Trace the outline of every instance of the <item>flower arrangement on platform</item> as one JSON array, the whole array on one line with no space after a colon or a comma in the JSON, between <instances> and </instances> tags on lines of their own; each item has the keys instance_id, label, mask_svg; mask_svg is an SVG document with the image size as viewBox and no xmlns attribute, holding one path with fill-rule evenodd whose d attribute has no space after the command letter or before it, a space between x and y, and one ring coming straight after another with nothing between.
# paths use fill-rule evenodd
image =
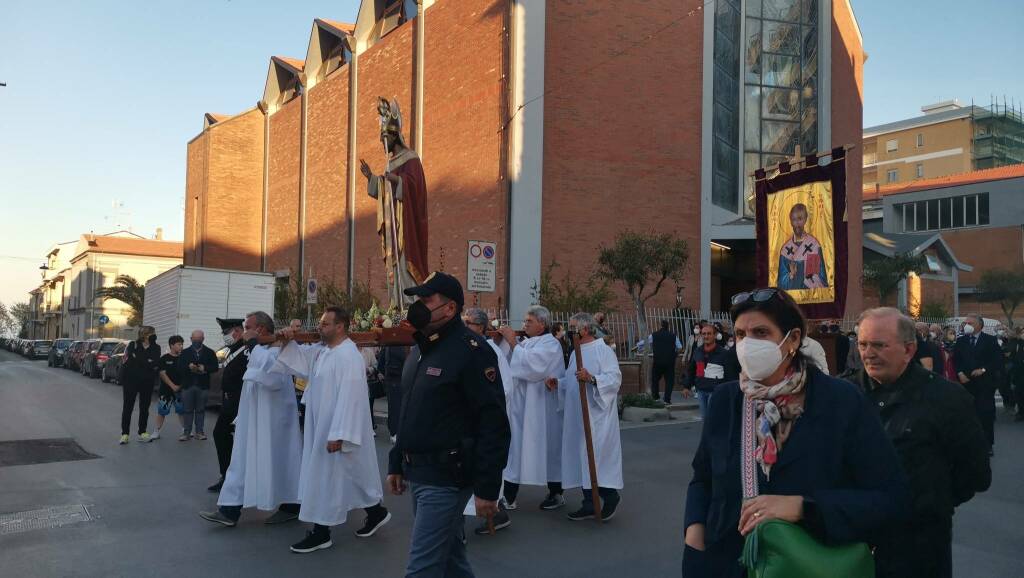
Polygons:
<instances>
[{"instance_id":1,"label":"flower arrangement on platform","mask_svg":"<svg viewBox=\"0 0 1024 578\"><path fill-rule=\"evenodd\" d=\"M406 312L393 306L386 310L382 310L375 301L366 312L358 310L353 314L351 325L353 331L369 332L375 329L389 329L398 327L406 316Z\"/></svg>"}]
</instances>

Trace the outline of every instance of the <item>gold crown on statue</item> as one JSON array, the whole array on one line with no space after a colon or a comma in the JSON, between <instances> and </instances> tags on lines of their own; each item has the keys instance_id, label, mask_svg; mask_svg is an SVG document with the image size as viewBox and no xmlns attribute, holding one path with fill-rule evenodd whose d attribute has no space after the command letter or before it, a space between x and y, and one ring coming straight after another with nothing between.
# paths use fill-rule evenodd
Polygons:
<instances>
[{"instance_id":1,"label":"gold crown on statue","mask_svg":"<svg viewBox=\"0 0 1024 578\"><path fill-rule=\"evenodd\" d=\"M384 97L378 97L378 110L380 117L380 122L381 138L388 133L396 137L399 143L406 147L402 134L402 117L400 108L397 99L393 99L390 101Z\"/></svg>"}]
</instances>

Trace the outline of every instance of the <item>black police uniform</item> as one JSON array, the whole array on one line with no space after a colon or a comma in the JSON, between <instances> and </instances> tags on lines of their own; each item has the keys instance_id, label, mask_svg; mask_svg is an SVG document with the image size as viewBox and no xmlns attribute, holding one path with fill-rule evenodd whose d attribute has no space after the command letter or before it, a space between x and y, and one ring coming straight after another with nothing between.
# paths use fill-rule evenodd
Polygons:
<instances>
[{"instance_id":1,"label":"black police uniform","mask_svg":"<svg viewBox=\"0 0 1024 578\"><path fill-rule=\"evenodd\" d=\"M221 479L224 477L230 464L233 442L234 427L232 423L237 416L243 383L243 377L247 369L248 360L252 348L241 341L239 341L230 346L221 375L222 402L220 412L213 433L218 459ZM242 325L242 319L217 319L225 331Z\"/></svg>"},{"instance_id":2,"label":"black police uniform","mask_svg":"<svg viewBox=\"0 0 1024 578\"><path fill-rule=\"evenodd\" d=\"M506 465L510 442L510 428L505 409L505 400L495 352L479 335L466 328L459 317L455 317L433 335L414 334L419 348L415 371L403 372L403 403L398 438L390 453L388 473L402 475L408 482L449 487L471 488L477 497L488 500L497 500L502 481L501 473Z\"/></svg>"}]
</instances>

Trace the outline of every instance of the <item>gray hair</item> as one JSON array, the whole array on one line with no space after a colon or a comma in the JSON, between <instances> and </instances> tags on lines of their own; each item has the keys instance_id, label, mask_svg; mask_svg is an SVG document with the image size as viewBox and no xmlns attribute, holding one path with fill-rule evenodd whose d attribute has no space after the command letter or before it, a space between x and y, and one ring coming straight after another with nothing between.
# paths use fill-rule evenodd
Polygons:
<instances>
[{"instance_id":1,"label":"gray hair","mask_svg":"<svg viewBox=\"0 0 1024 578\"><path fill-rule=\"evenodd\" d=\"M527 308L526 315L532 316L546 328L551 328L551 313L546 307L539 305L534 305Z\"/></svg>"},{"instance_id":2,"label":"gray hair","mask_svg":"<svg viewBox=\"0 0 1024 578\"><path fill-rule=\"evenodd\" d=\"M966 316L966 319L976 321L979 326L984 327L984 322L982 316L979 314L970 314Z\"/></svg>"},{"instance_id":3,"label":"gray hair","mask_svg":"<svg viewBox=\"0 0 1024 578\"><path fill-rule=\"evenodd\" d=\"M867 318L881 319L893 317L897 322L897 335L903 343L916 342L917 338L917 329L914 321L909 317L897 309L892 307L881 307L866 310L859 316L857 322L859 326Z\"/></svg>"},{"instance_id":4,"label":"gray hair","mask_svg":"<svg viewBox=\"0 0 1024 578\"><path fill-rule=\"evenodd\" d=\"M144 325L139 327L137 335L137 340L142 341L150 336L155 334L155 327Z\"/></svg>"},{"instance_id":5,"label":"gray hair","mask_svg":"<svg viewBox=\"0 0 1024 578\"><path fill-rule=\"evenodd\" d=\"M581 329L585 328L588 334L592 336L596 335L599 326L594 316L589 313L582 312L574 315L570 318L570 323L575 325L578 331Z\"/></svg>"},{"instance_id":6,"label":"gray hair","mask_svg":"<svg viewBox=\"0 0 1024 578\"><path fill-rule=\"evenodd\" d=\"M469 307L464 310L462 314L463 319L467 319L472 323L482 325L486 330L489 320L487 312L480 308L474 307Z\"/></svg>"},{"instance_id":7,"label":"gray hair","mask_svg":"<svg viewBox=\"0 0 1024 578\"><path fill-rule=\"evenodd\" d=\"M270 315L262 311L255 311L247 314L245 318L254 317L257 325L264 328L269 333L275 333L275 327L273 319Z\"/></svg>"}]
</instances>

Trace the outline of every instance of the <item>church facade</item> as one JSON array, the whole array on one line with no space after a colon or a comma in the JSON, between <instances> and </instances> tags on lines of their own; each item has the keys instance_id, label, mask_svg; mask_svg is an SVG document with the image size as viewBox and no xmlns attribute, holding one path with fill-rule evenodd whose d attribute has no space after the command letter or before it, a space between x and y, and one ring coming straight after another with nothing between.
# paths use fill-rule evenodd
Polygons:
<instances>
[{"instance_id":1,"label":"church facade","mask_svg":"<svg viewBox=\"0 0 1024 578\"><path fill-rule=\"evenodd\" d=\"M624 229L673 233L689 243L690 265L681 288L666 287L651 305L722 309L730 294L753 284L754 233L747 174L790 157L860 141L863 47L848 0L652 0L642 3L619 0L582 4L537 0L363 0L354 24L315 19L305 58L271 57L264 94L252 109L229 116L207 113L202 132L187 144L185 264L273 272L282 280L311 276L344 288L364 283L382 299L387 294L374 205L358 168L363 158L379 173L385 164L376 105L378 95L397 100L402 108L405 140L422 158L428 189L429 265L465 280L470 240L497 243L495 290L467 296L483 306L524 310L542 270L557 261L559 274L589 275L600 249ZM848 311L859 310L859 275L850 275ZM850 243L849 269L860 271L860 241ZM849 170L847 191L861 191L859 170ZM850 193L848 214L860 217L860 197ZM850 240L861 239L860 219L850 221ZM860 151L848 151L850 167L860 167Z\"/></svg>"}]
</instances>

